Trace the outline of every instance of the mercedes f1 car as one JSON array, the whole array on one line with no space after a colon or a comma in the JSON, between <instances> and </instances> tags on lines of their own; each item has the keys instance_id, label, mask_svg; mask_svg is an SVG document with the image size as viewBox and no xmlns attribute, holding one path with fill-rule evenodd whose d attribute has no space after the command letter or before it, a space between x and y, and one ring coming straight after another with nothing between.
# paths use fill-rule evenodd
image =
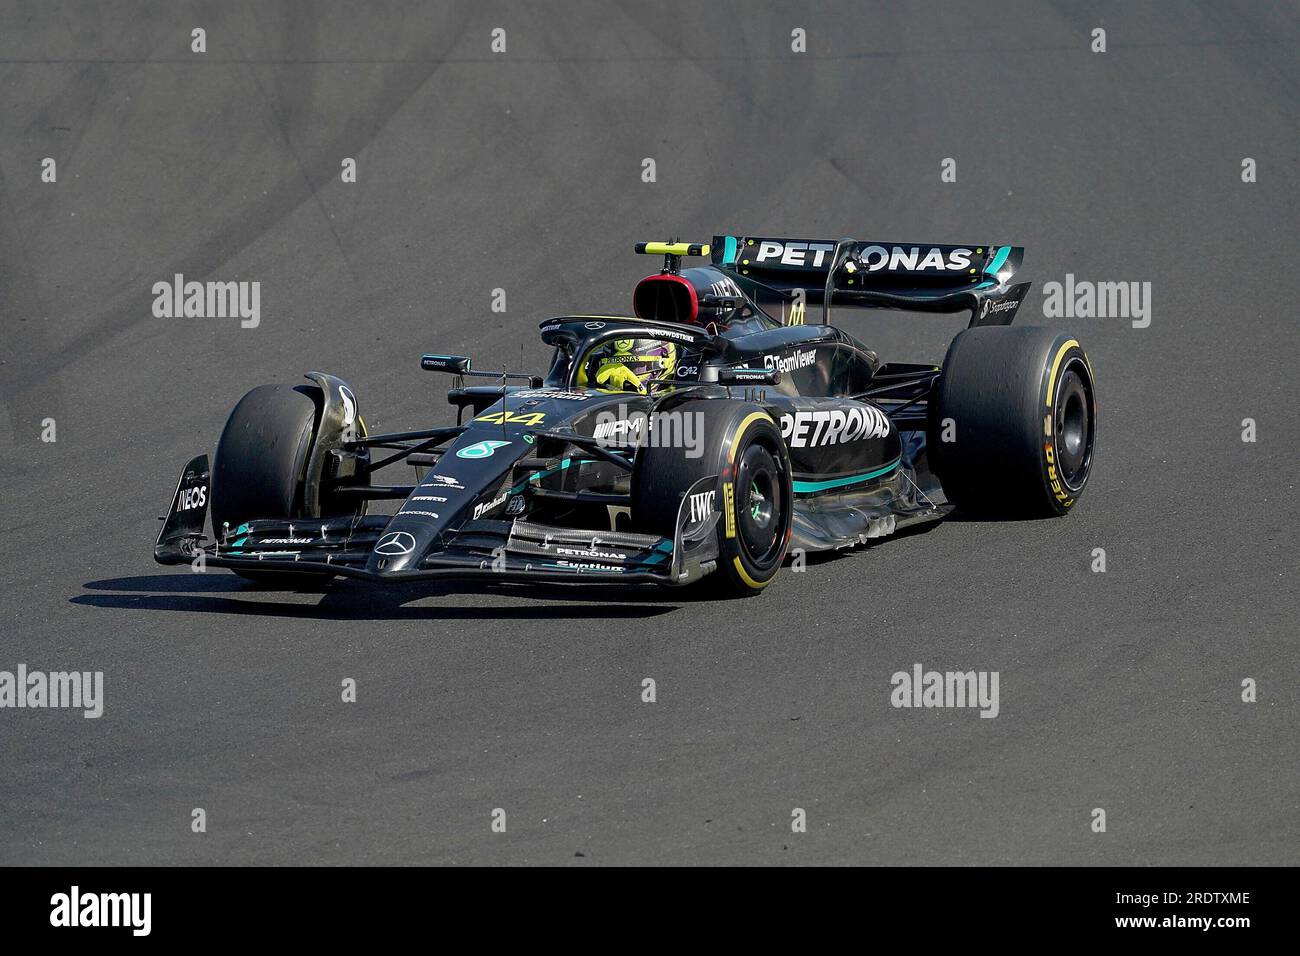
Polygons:
<instances>
[{"instance_id":1,"label":"mercedes f1 car","mask_svg":"<svg viewBox=\"0 0 1300 956\"><path fill-rule=\"evenodd\" d=\"M448 397L458 424L377 434L367 432L354 390L337 376L311 371L304 386L266 385L250 390L234 408L221 435L212 469L201 454L184 467L154 553L160 563L224 567L263 583L339 575L380 582L483 576L502 580L650 582L678 586L709 576L731 592L757 593L773 579L790 551L845 548L960 511L988 516L1059 516L1071 511L1085 489L1094 453L1097 409L1091 365L1076 338L1055 329L1010 325L1030 283L1009 283L1024 256L1022 247L805 240L727 235L708 244L639 243L636 252L664 257L663 269L635 285L631 316L569 315L542 322L539 334L554 352L546 375L479 370L464 356L425 354L422 368L455 376ZM971 314L970 325L953 339L941 365L884 362L855 337L830 323L833 305ZM399 502L394 513L371 513L383 501ZM683 268L683 258L706 256L709 263ZM402 468L406 480L378 478ZM211 510L212 540L203 532Z\"/></svg>"}]
</instances>

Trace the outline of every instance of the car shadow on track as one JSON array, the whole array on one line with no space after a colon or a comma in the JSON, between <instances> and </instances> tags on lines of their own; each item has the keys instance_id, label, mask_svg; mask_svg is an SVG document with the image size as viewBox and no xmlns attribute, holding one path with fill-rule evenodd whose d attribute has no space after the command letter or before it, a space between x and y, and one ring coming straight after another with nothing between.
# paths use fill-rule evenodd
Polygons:
<instances>
[{"instance_id":1,"label":"car shadow on track","mask_svg":"<svg viewBox=\"0 0 1300 956\"><path fill-rule=\"evenodd\" d=\"M598 591L578 586L483 584L468 586L447 582L367 587L344 581L324 583L318 588L284 589L259 586L226 574L158 574L88 581L83 585L88 591L105 592L71 596L69 603L100 608L209 613L341 621L364 620L522 620L645 619L670 613L699 596L661 590L652 586L602 585ZM417 601L489 594L529 599L517 606L412 604ZM313 603L303 603L303 597L318 599ZM287 600L273 600L279 594Z\"/></svg>"}]
</instances>

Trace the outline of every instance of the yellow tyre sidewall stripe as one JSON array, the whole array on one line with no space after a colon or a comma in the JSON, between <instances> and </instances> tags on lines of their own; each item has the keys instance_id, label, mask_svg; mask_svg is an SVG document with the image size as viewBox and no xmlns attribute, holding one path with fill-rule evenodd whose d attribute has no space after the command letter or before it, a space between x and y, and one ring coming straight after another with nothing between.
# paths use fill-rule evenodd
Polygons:
<instances>
[{"instance_id":1,"label":"yellow tyre sidewall stripe","mask_svg":"<svg viewBox=\"0 0 1300 956\"><path fill-rule=\"evenodd\" d=\"M751 413L744 418L738 427L733 437L729 451L728 460L734 468L736 455L741 441L752 423L759 420L765 420L776 424L768 413L760 411ZM753 578L744 567L739 555L733 557L733 566L743 582L749 587L756 590L764 588L774 579L775 575L761 582ZM735 496L733 491L729 501L724 493L724 506L730 508L729 517L734 508ZM734 529L734 516L729 525ZM727 537L734 537L733 533Z\"/></svg>"},{"instance_id":2,"label":"yellow tyre sidewall stripe","mask_svg":"<svg viewBox=\"0 0 1300 956\"><path fill-rule=\"evenodd\" d=\"M766 420L775 424L770 416L765 412L760 411L751 413L744 418L738 427L733 437L729 451L728 460L734 466L736 454L741 440L752 422L756 420Z\"/></svg>"},{"instance_id":3,"label":"yellow tyre sidewall stripe","mask_svg":"<svg viewBox=\"0 0 1300 956\"><path fill-rule=\"evenodd\" d=\"M1059 348L1052 362L1048 382L1047 394L1045 403L1047 407L1051 407L1055 396L1055 388L1060 365L1066 353L1072 348L1081 348L1077 340L1069 339Z\"/></svg>"},{"instance_id":4,"label":"yellow tyre sidewall stripe","mask_svg":"<svg viewBox=\"0 0 1300 956\"><path fill-rule=\"evenodd\" d=\"M776 574L764 581L760 582L751 577L744 567L738 555L733 558L733 564L737 572L748 587L758 590L767 586L774 578Z\"/></svg>"},{"instance_id":5,"label":"yellow tyre sidewall stripe","mask_svg":"<svg viewBox=\"0 0 1300 956\"><path fill-rule=\"evenodd\" d=\"M1065 488L1063 479L1057 476L1055 458L1055 425L1052 409L1058 384L1058 373L1065 355L1072 348L1078 348L1082 354L1082 349L1077 340L1069 339L1058 349L1052 362L1048 380L1045 406L1049 410L1044 422L1047 456L1045 478L1048 483L1048 492L1056 492L1051 483L1055 480L1061 488ZM1062 507L1067 511L1077 500L1071 495L1067 495L1068 500L1063 499L1057 493L1057 500L1062 502ZM1083 358L1087 364L1086 353Z\"/></svg>"}]
</instances>

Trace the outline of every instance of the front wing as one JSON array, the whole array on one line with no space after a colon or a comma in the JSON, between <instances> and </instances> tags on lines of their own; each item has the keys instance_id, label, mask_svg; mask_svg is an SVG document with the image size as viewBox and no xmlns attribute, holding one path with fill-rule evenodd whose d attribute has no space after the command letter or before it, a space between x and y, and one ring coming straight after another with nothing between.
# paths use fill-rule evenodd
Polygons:
<instances>
[{"instance_id":1,"label":"front wing","mask_svg":"<svg viewBox=\"0 0 1300 956\"><path fill-rule=\"evenodd\" d=\"M651 583L683 586L713 571L718 559L716 527L721 515L713 511L700 520L691 520L690 497L716 485L716 476L702 479L683 495L673 539L652 535L543 525L523 520L470 520L441 536L439 545L427 552L416 566L402 571L368 571L366 564L387 527L391 516L278 519L257 519L223 531L216 540L205 540L209 469L206 455L193 458L183 471L154 551L155 560L166 565L190 564L197 571L213 566L251 572L277 571L344 576L383 582L405 582L443 578L488 578L519 581Z\"/></svg>"}]
</instances>

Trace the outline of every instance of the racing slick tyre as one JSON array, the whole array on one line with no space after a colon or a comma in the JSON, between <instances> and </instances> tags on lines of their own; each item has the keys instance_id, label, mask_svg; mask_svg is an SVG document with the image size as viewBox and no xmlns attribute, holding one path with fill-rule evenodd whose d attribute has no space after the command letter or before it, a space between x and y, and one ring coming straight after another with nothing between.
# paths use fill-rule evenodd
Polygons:
<instances>
[{"instance_id":1,"label":"racing slick tyre","mask_svg":"<svg viewBox=\"0 0 1300 956\"><path fill-rule=\"evenodd\" d=\"M638 451L631 484L631 515L634 528L672 539L683 495L697 480L713 475L719 476L716 505L723 513L718 523L719 576L729 594L756 595L773 579L783 562L790 535L792 498L791 469L787 450L779 428L768 413L754 403L720 399L687 401L673 408L675 413L698 415L704 455L688 458L681 447L657 447L652 424L650 441Z\"/></svg>"},{"instance_id":2,"label":"racing slick tyre","mask_svg":"<svg viewBox=\"0 0 1300 956\"><path fill-rule=\"evenodd\" d=\"M1064 515L1074 506L1086 487L1094 452L1097 411L1092 372L1085 352L1071 335L1049 327L975 327L959 333L949 346L931 404L928 443L932 467L948 497L961 512L979 515L1019 517L1047 517Z\"/></svg>"},{"instance_id":3,"label":"racing slick tyre","mask_svg":"<svg viewBox=\"0 0 1300 956\"><path fill-rule=\"evenodd\" d=\"M248 392L233 409L223 430L215 456L211 508L214 535L220 542L225 525L232 531L242 523L255 519L313 517L303 500L303 480L323 395L317 386L262 385ZM311 581L323 582L324 576L278 571L255 572L235 570L237 575L258 583L292 586Z\"/></svg>"}]
</instances>

